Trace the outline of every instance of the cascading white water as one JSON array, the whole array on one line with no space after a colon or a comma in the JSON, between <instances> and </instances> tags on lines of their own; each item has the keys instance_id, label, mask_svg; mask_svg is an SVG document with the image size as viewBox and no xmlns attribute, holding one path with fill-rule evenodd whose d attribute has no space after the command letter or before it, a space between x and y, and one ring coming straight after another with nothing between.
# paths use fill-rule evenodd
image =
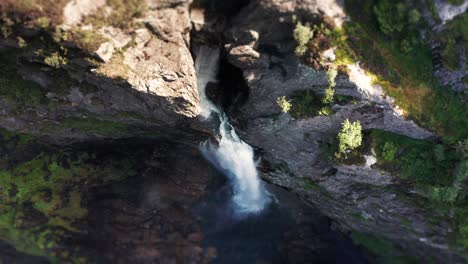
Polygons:
<instances>
[{"instance_id":1,"label":"cascading white water","mask_svg":"<svg viewBox=\"0 0 468 264\"><path fill-rule=\"evenodd\" d=\"M460 5L454 5L450 4L445 0L436 0L435 3L437 9L439 14L439 16L443 22L444 23L454 18L454 17L463 13L468 9L468 0L466 0Z\"/></svg>"},{"instance_id":2,"label":"cascading white water","mask_svg":"<svg viewBox=\"0 0 468 264\"><path fill-rule=\"evenodd\" d=\"M216 82L217 71L219 64L219 50L205 46L201 46L196 54L197 56L195 64L198 80L198 88L202 109L201 114L204 118L208 118L212 112L219 117L220 121L219 134L220 138L217 145L210 142L205 142L201 144L200 149L205 157L220 170L226 174L232 183L233 193L233 204L237 213L242 214L260 212L270 201L270 195L265 189L258 176L252 147L242 141L236 133L234 128L229 123L226 114L216 107L207 97L205 91L206 85L210 82Z\"/></svg>"}]
</instances>

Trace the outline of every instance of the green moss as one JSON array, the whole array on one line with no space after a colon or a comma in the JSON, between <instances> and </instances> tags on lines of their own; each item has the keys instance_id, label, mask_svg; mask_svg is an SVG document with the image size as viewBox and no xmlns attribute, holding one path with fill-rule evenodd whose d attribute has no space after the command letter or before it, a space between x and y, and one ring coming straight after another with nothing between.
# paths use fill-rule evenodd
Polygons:
<instances>
[{"instance_id":1,"label":"green moss","mask_svg":"<svg viewBox=\"0 0 468 264\"><path fill-rule=\"evenodd\" d=\"M432 186L447 187L452 186L455 177L451 176L459 160L458 155L449 148L426 141L413 139L405 136L379 130L372 130L370 134L372 141L372 145L377 155L378 161L378 165L396 174L405 179L421 184L427 184ZM442 152L445 157L443 161L439 161L437 152Z\"/></svg>"},{"instance_id":2,"label":"green moss","mask_svg":"<svg viewBox=\"0 0 468 264\"><path fill-rule=\"evenodd\" d=\"M77 28L73 28L72 30L63 34L62 38L66 41L71 41L76 44L79 48L89 52L93 52L97 51L101 44L107 41L102 35L94 30L84 30Z\"/></svg>"},{"instance_id":3,"label":"green moss","mask_svg":"<svg viewBox=\"0 0 468 264\"><path fill-rule=\"evenodd\" d=\"M108 0L107 5L113 9L110 15L106 15L106 11L103 7L95 14L88 16L85 20L85 24L90 23L99 28L105 26L111 26L126 30L126 29L130 29L136 26L136 22L135 20L143 15L147 7L144 0L132 0L128 1L124 0Z\"/></svg>"},{"instance_id":4,"label":"green moss","mask_svg":"<svg viewBox=\"0 0 468 264\"><path fill-rule=\"evenodd\" d=\"M331 199L333 198L332 194L327 191L323 188L321 187L315 182L312 179L304 177L299 179L302 181L302 186L305 190L315 192L313 193L318 193L322 196L328 198L326 199Z\"/></svg>"},{"instance_id":5,"label":"green moss","mask_svg":"<svg viewBox=\"0 0 468 264\"><path fill-rule=\"evenodd\" d=\"M82 191L89 187L106 184L112 181L118 181L135 174L132 163L127 158L101 158L99 163L95 163L96 155L92 152L66 150L62 151L54 150L47 150L39 153L23 160L1 160L0 167L0 239L5 240L15 246L17 250L30 254L47 257L52 261L57 261L56 256L60 257L63 253L71 258L75 258L77 253L67 251L62 247L63 241L74 233L83 232L80 225L87 217L86 201ZM19 141L16 136L9 133L0 134L0 142L16 145ZM35 142L31 142L22 148L27 152L27 147ZM21 150L13 145L12 147L16 152Z\"/></svg>"},{"instance_id":6,"label":"green moss","mask_svg":"<svg viewBox=\"0 0 468 264\"><path fill-rule=\"evenodd\" d=\"M407 255L404 250L400 248L392 242L380 236L357 232L352 232L351 237L356 244L360 245L365 248L371 253L376 256L379 263L399 263L404 264L415 263L419 263L419 260L417 258Z\"/></svg>"},{"instance_id":7,"label":"green moss","mask_svg":"<svg viewBox=\"0 0 468 264\"><path fill-rule=\"evenodd\" d=\"M45 102L46 101L45 92L40 86L33 82L25 80L17 73L15 66L15 62L11 60L3 54L0 54L0 70L2 73L0 76L0 96L1 98L17 104L21 106L35 106Z\"/></svg>"},{"instance_id":8,"label":"green moss","mask_svg":"<svg viewBox=\"0 0 468 264\"><path fill-rule=\"evenodd\" d=\"M464 0L447 0L447 2L453 5L460 5L464 3Z\"/></svg>"},{"instance_id":9,"label":"green moss","mask_svg":"<svg viewBox=\"0 0 468 264\"><path fill-rule=\"evenodd\" d=\"M79 118L71 117L65 119L59 124L51 124L45 127L44 131L52 132L58 130L72 129L76 129L85 132L96 133L104 135L120 134L129 132L129 128L127 125L115 122L109 121L100 120L93 118Z\"/></svg>"},{"instance_id":10,"label":"green moss","mask_svg":"<svg viewBox=\"0 0 468 264\"><path fill-rule=\"evenodd\" d=\"M313 91L309 90L300 90L294 92L291 96L291 107L290 114L295 118L299 119L303 119L313 117L317 115L322 106L322 102L320 97L316 95Z\"/></svg>"}]
</instances>

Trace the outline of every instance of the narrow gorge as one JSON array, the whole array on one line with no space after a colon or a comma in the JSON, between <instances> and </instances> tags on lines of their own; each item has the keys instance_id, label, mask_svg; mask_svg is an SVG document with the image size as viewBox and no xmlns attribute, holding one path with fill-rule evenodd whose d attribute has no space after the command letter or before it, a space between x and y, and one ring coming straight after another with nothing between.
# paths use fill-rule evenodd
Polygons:
<instances>
[{"instance_id":1,"label":"narrow gorge","mask_svg":"<svg viewBox=\"0 0 468 264\"><path fill-rule=\"evenodd\" d=\"M438 0L394 1L387 0L80 0L0 0L0 263L369 263L468 263L468 73L466 68L468 0Z\"/></svg>"}]
</instances>

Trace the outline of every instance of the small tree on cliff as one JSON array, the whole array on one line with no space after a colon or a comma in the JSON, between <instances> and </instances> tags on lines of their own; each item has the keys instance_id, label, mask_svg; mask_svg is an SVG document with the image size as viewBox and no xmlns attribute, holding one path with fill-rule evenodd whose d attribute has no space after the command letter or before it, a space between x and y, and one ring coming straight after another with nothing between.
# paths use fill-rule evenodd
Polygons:
<instances>
[{"instance_id":1,"label":"small tree on cliff","mask_svg":"<svg viewBox=\"0 0 468 264\"><path fill-rule=\"evenodd\" d=\"M283 113L288 113L290 110L292 106L291 101L286 98L285 96L282 96L276 99L278 100L276 101L278 105L281 109Z\"/></svg>"},{"instance_id":2,"label":"small tree on cliff","mask_svg":"<svg viewBox=\"0 0 468 264\"><path fill-rule=\"evenodd\" d=\"M296 25L294 32L294 38L296 41L298 45L295 50L296 55L301 56L305 54L308 49L308 44L312 38L313 36L313 31L310 26L309 24L304 25L300 22L299 21Z\"/></svg>"},{"instance_id":3,"label":"small tree on cliff","mask_svg":"<svg viewBox=\"0 0 468 264\"><path fill-rule=\"evenodd\" d=\"M362 128L359 120L351 123L347 118L343 123L340 131L337 137L339 142L338 147L338 154L339 158L342 154L345 154L347 150L352 150L357 148L361 145L362 141Z\"/></svg>"}]
</instances>

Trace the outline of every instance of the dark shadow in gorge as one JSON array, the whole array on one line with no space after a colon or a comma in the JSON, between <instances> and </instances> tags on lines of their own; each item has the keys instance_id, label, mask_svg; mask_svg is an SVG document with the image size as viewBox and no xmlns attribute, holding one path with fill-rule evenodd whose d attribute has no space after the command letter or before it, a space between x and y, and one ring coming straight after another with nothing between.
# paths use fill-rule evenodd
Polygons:
<instances>
[{"instance_id":1,"label":"dark shadow in gorge","mask_svg":"<svg viewBox=\"0 0 468 264\"><path fill-rule=\"evenodd\" d=\"M225 177L220 172L213 176L206 195L192 209L193 214L197 219L201 226L205 236L203 244L207 247L215 247L217 251L217 257L213 263L233 264L240 263L340 263L368 263L359 249L349 239L330 229L330 221L317 210L303 202L296 195L268 183L267 188L277 200L264 209L261 213L247 216L241 216L233 214L232 205L232 191Z\"/></svg>"}]
</instances>

